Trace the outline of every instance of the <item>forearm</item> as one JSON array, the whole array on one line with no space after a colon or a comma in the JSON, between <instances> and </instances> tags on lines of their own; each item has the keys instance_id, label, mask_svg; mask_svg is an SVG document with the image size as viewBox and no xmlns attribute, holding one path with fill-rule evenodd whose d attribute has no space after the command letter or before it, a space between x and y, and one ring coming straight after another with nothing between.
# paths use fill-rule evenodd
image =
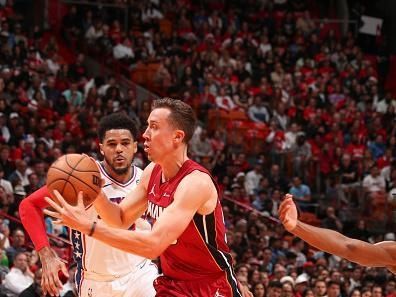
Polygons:
<instances>
[{"instance_id":1,"label":"forearm","mask_svg":"<svg viewBox=\"0 0 396 297\"><path fill-rule=\"evenodd\" d=\"M114 203L111 202L102 191L97 198L94 203L94 206L99 215L104 221L107 225L115 227L122 228L123 226L122 216L121 209L118 204Z\"/></svg>"},{"instance_id":2,"label":"forearm","mask_svg":"<svg viewBox=\"0 0 396 297\"><path fill-rule=\"evenodd\" d=\"M154 235L151 231L132 231L115 228L107 226L102 222L98 221L95 229L93 233L92 237L114 247L129 253L135 254L146 258L153 259L157 258L160 253L160 242L159 237ZM91 231L92 225L87 226L82 230L85 234L89 234Z\"/></svg>"},{"instance_id":3,"label":"forearm","mask_svg":"<svg viewBox=\"0 0 396 297\"><path fill-rule=\"evenodd\" d=\"M338 232L328 229L315 227L304 223L299 221L296 226L292 233L318 249L326 252L330 254L333 254L346 259L352 262L358 263L362 265L367 265L361 252L359 248L364 248L364 245L370 245L367 243L362 241L349 238L345 236Z\"/></svg>"}]
</instances>

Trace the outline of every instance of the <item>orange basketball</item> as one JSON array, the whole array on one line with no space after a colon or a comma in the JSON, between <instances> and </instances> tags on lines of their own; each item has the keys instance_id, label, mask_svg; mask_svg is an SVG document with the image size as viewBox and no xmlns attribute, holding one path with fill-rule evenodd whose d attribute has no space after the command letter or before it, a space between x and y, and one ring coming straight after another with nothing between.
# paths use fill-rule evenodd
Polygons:
<instances>
[{"instance_id":1,"label":"orange basketball","mask_svg":"<svg viewBox=\"0 0 396 297\"><path fill-rule=\"evenodd\" d=\"M91 205L101 191L101 175L98 167L95 161L86 155L76 154L68 154L61 157L52 164L47 173L47 182L46 184L53 200L58 203L58 201L52 191L57 190L69 204L76 205L77 201L77 196L80 191L82 191L84 195L84 205L87 207Z\"/></svg>"}]
</instances>

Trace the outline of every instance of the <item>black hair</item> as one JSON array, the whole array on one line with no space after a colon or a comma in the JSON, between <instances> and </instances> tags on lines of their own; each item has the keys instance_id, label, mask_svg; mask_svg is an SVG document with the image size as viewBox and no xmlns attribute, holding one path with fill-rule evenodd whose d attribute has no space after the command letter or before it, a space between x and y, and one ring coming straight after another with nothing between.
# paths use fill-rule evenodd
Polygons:
<instances>
[{"instance_id":1,"label":"black hair","mask_svg":"<svg viewBox=\"0 0 396 297\"><path fill-rule=\"evenodd\" d=\"M122 129L129 130L132 135L133 139L136 141L138 136L138 132L137 127L135 122L125 114L123 113L114 113L103 117L102 118L99 123L98 131L98 135L100 142L103 142L106 132L113 129Z\"/></svg>"}]
</instances>

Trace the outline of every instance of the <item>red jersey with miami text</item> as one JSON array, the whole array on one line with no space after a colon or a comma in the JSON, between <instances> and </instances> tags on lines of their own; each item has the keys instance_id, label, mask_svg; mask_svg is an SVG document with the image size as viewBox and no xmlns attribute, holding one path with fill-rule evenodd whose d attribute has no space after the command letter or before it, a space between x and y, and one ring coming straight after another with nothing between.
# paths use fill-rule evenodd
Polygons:
<instances>
[{"instance_id":1,"label":"red jersey with miami text","mask_svg":"<svg viewBox=\"0 0 396 297\"><path fill-rule=\"evenodd\" d=\"M207 215L195 214L192 220L187 227L174 244L171 244L163 253L160 257L160 263L164 276L177 280L184 281L189 281L202 279L214 279L223 276L227 278L229 284L233 292L237 285L235 277L232 271L232 259L226 242L226 238L224 220L221 206L219 200L213 212ZM191 160L187 160L182 166L177 174L173 178L166 182L162 183L162 171L160 165L155 165L150 178L148 188L148 206L147 215L156 220L161 214L173 201L174 194L181 180L190 173L196 170L203 172L210 175L208 171L200 165ZM212 177L213 182L217 185Z\"/></svg>"}]
</instances>

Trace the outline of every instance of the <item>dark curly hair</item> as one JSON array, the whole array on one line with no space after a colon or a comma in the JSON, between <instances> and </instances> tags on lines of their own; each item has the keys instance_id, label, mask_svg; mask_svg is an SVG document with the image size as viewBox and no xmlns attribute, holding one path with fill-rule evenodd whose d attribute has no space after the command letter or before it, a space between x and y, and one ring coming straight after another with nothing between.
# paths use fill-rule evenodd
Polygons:
<instances>
[{"instance_id":1,"label":"dark curly hair","mask_svg":"<svg viewBox=\"0 0 396 297\"><path fill-rule=\"evenodd\" d=\"M98 135L100 142L103 142L106 132L113 129L122 129L129 130L132 135L134 140L137 140L138 135L138 131L136 123L124 113L115 113L102 117L99 123L98 131Z\"/></svg>"}]
</instances>

